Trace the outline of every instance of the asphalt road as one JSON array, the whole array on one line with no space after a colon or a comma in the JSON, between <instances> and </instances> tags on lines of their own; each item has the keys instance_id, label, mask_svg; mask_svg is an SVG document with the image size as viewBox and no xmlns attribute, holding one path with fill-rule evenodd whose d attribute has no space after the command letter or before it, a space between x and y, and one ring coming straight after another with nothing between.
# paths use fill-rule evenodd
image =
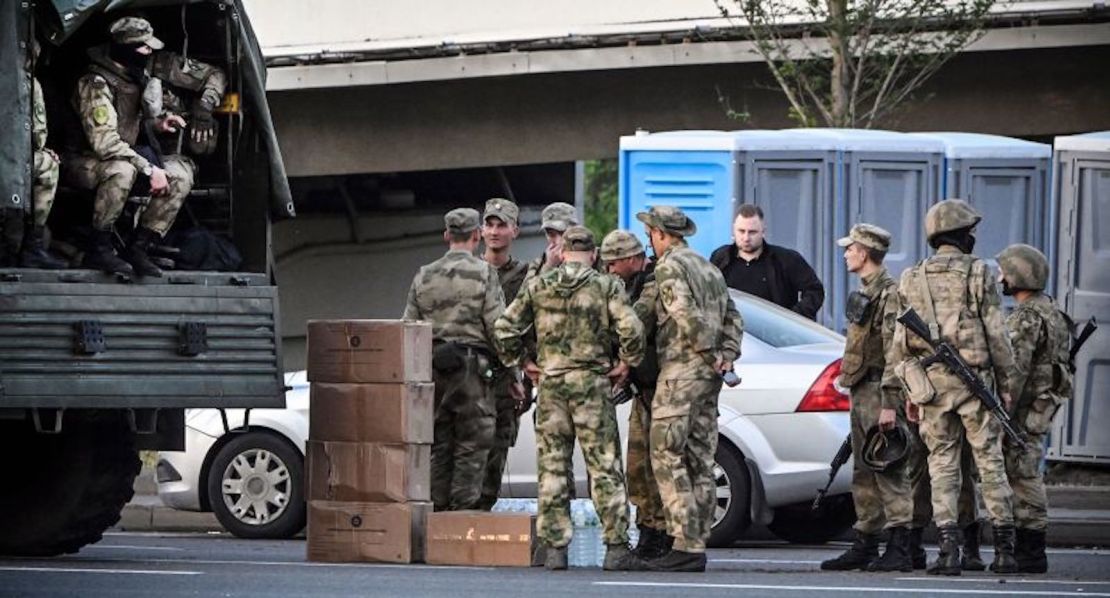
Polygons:
<instances>
[{"instance_id":1,"label":"asphalt road","mask_svg":"<svg viewBox=\"0 0 1110 598\"><path fill-rule=\"evenodd\" d=\"M181 596L438 596L487 598L493 594L511 596L672 596L696 593L698 597L743 595L811 598L815 595L854 597L900 594L910 596L1063 596L1110 597L1110 551L1103 549L1050 549L1051 572L1043 576L998 577L991 574L970 574L956 578L935 578L920 572L909 574L826 573L818 570L819 562L842 551L845 544L798 548L779 543L753 543L709 552L709 571L703 574L605 573L594 567L573 567L569 572L547 572L542 569L509 569L425 566L421 565L328 564L304 562L304 540L274 541L241 540L222 534L111 533L100 543L69 557L48 559L0 559L0 596L136 596L166 598ZM578 552L574 559L592 561L601 555Z\"/></svg>"}]
</instances>

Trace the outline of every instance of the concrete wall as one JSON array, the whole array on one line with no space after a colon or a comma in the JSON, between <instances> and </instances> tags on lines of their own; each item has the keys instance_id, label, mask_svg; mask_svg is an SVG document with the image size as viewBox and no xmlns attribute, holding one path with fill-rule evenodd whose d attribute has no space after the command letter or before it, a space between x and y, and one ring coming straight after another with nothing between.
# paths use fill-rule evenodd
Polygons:
<instances>
[{"instance_id":1,"label":"concrete wall","mask_svg":"<svg viewBox=\"0 0 1110 598\"><path fill-rule=\"evenodd\" d=\"M635 130L769 128L793 127L781 94L772 89L764 64L751 63L679 67L631 69L278 92L269 93L286 165L291 176L422 170L569 161L616 156L619 136ZM956 130L1038 138L1064 133L1110 129L1110 77L1104 76L1110 60L1110 45L1073 48L974 53L957 56L928 85L897 121L885 125L896 130ZM719 102L718 90L730 100L733 108L753 115L746 124L728 120Z\"/></svg>"}]
</instances>

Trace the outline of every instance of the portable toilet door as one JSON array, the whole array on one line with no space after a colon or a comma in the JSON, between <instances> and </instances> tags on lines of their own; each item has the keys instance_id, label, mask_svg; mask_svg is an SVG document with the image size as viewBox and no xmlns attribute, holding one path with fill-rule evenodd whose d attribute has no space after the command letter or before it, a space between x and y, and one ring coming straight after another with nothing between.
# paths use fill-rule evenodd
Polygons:
<instances>
[{"instance_id":1,"label":"portable toilet door","mask_svg":"<svg viewBox=\"0 0 1110 598\"><path fill-rule=\"evenodd\" d=\"M1048 451L1049 459L1069 461L1110 462L1110 332L1110 249L1110 131L1055 138L1054 187L1059 207L1058 244L1054 270L1060 306L1079 326L1094 316L1100 328L1077 355L1073 398L1064 404L1054 421Z\"/></svg>"},{"instance_id":2,"label":"portable toilet door","mask_svg":"<svg viewBox=\"0 0 1110 598\"><path fill-rule=\"evenodd\" d=\"M1049 199L1049 165L1053 149L1048 145L1000 136L964 133L941 132L937 133L916 133L911 135L941 141L945 147L945 159L942 177L943 198L958 197L966 200L983 215L983 224L977 228L975 253L994 265L994 257L1007 246L1014 243L1027 243L1043 251L1052 263L1056 252L1053 243L1056 213Z\"/></svg>"},{"instance_id":3,"label":"portable toilet door","mask_svg":"<svg viewBox=\"0 0 1110 598\"><path fill-rule=\"evenodd\" d=\"M638 132L635 136L621 136L619 160L619 203L618 226L639 236L647 248L647 240L643 226L634 215L653 206L669 205L681 208L697 225L698 232L688 240L690 246L707 258L714 248L731 238L731 223L738 187L732 135L718 131L676 131L655 133Z\"/></svg>"},{"instance_id":4,"label":"portable toilet door","mask_svg":"<svg viewBox=\"0 0 1110 598\"><path fill-rule=\"evenodd\" d=\"M829 236L842 216L837 200L836 145L829 139L791 130L778 131L735 131L739 158L742 162L741 181L743 202L759 206L765 215L766 242L798 251L811 266L826 288L826 298L816 320L828 326L834 319L829 299L829 281L833 271L836 251Z\"/></svg>"},{"instance_id":5,"label":"portable toilet door","mask_svg":"<svg viewBox=\"0 0 1110 598\"><path fill-rule=\"evenodd\" d=\"M831 315L823 323L840 333L846 330L845 309L849 290L858 286L849 276L841 254L833 244L836 238L846 236L852 225L861 222L875 224L889 231L892 236L891 246L885 259L885 265L896 280L905 268L912 266L926 255L927 245L923 227L925 213L937 197L944 146L937 141L912 137L906 134L886 131L846 129L795 129L810 135L824 137L834 142L837 149L837 195L832 204L835 208L832 225L822 237L821 243L835 253L830 274L824 278L826 290L825 312Z\"/></svg>"}]
</instances>

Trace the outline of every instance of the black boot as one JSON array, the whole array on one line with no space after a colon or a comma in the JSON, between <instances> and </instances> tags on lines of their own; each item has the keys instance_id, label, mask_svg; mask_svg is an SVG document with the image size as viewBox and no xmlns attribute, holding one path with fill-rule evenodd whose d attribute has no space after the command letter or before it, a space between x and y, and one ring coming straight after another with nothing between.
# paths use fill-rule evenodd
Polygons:
<instances>
[{"instance_id":1,"label":"black boot","mask_svg":"<svg viewBox=\"0 0 1110 598\"><path fill-rule=\"evenodd\" d=\"M963 547L961 559L961 568L966 571L982 571L986 569L986 566L980 555L981 531L981 524L977 521L970 524L963 529Z\"/></svg>"},{"instance_id":2,"label":"black boot","mask_svg":"<svg viewBox=\"0 0 1110 598\"><path fill-rule=\"evenodd\" d=\"M642 559L647 560L658 558L669 552L673 544L673 538L664 532L664 531L641 525L639 528L640 534L636 547L632 552L638 557Z\"/></svg>"},{"instance_id":3,"label":"black boot","mask_svg":"<svg viewBox=\"0 0 1110 598\"><path fill-rule=\"evenodd\" d=\"M24 268L32 268L56 270L68 268L68 263L51 255L46 249L44 241L45 232L44 227L36 225L30 229L30 235L25 235L22 251L20 255L20 265Z\"/></svg>"},{"instance_id":4,"label":"black boot","mask_svg":"<svg viewBox=\"0 0 1110 598\"><path fill-rule=\"evenodd\" d=\"M631 551L626 544L619 544L607 545L607 549L603 564L602 569L606 571L641 571L648 570L647 563Z\"/></svg>"},{"instance_id":5,"label":"black boot","mask_svg":"<svg viewBox=\"0 0 1110 598\"><path fill-rule=\"evenodd\" d=\"M123 255L124 259L132 266L138 275L146 277L163 277L163 271L153 263L147 253L151 244L161 238L159 234L145 227L142 227L136 230L133 240Z\"/></svg>"},{"instance_id":6,"label":"black boot","mask_svg":"<svg viewBox=\"0 0 1110 598\"><path fill-rule=\"evenodd\" d=\"M858 532L851 547L845 552L836 558L824 561L820 565L821 570L841 571L848 570L865 570L870 563L878 558L879 554L878 550L879 538L878 534L865 534Z\"/></svg>"},{"instance_id":7,"label":"black boot","mask_svg":"<svg viewBox=\"0 0 1110 598\"><path fill-rule=\"evenodd\" d=\"M23 209L11 208L0 209L0 268L6 268L19 267L20 250L23 240L25 226L24 219L25 215Z\"/></svg>"},{"instance_id":8,"label":"black boot","mask_svg":"<svg viewBox=\"0 0 1110 598\"><path fill-rule=\"evenodd\" d=\"M544 566L547 570L566 570L568 567L568 547L547 547Z\"/></svg>"},{"instance_id":9,"label":"black boot","mask_svg":"<svg viewBox=\"0 0 1110 598\"><path fill-rule=\"evenodd\" d=\"M909 536L909 554L912 566L914 570L926 569L927 564L927 555L922 543L923 528L911 528Z\"/></svg>"},{"instance_id":10,"label":"black boot","mask_svg":"<svg viewBox=\"0 0 1110 598\"><path fill-rule=\"evenodd\" d=\"M1047 573L1048 565L1045 551L1046 545L1046 531L1021 528L1016 528L1016 534L1015 557L1017 561L1019 573Z\"/></svg>"},{"instance_id":11,"label":"black boot","mask_svg":"<svg viewBox=\"0 0 1110 598\"><path fill-rule=\"evenodd\" d=\"M538 542L532 555L531 566L534 567L543 567L546 561L547 549L546 545L542 542Z\"/></svg>"},{"instance_id":12,"label":"black boot","mask_svg":"<svg viewBox=\"0 0 1110 598\"><path fill-rule=\"evenodd\" d=\"M993 529L994 560L990 566L991 571L998 574L1011 574L1019 572L1018 562L1015 558L1015 528L1011 525L995 525Z\"/></svg>"},{"instance_id":13,"label":"black boot","mask_svg":"<svg viewBox=\"0 0 1110 598\"><path fill-rule=\"evenodd\" d=\"M707 558L705 553L692 553L673 549L661 557L647 562L647 570L651 571L666 572L704 572L706 567Z\"/></svg>"},{"instance_id":14,"label":"black boot","mask_svg":"<svg viewBox=\"0 0 1110 598\"><path fill-rule=\"evenodd\" d=\"M131 265L119 258L116 254L111 242L112 234L111 230L101 231L94 230L90 236L90 241L81 265L86 268L94 269L113 274L133 275L134 271Z\"/></svg>"},{"instance_id":15,"label":"black boot","mask_svg":"<svg viewBox=\"0 0 1110 598\"><path fill-rule=\"evenodd\" d=\"M939 554L937 560L927 568L927 573L933 575L959 576L962 572L960 558L961 530L958 525L950 524L938 529Z\"/></svg>"},{"instance_id":16,"label":"black boot","mask_svg":"<svg viewBox=\"0 0 1110 598\"><path fill-rule=\"evenodd\" d=\"M894 527L889 530L889 537L883 555L869 564L866 570L874 572L888 572L892 571L911 572L913 568L909 553L909 542L910 530L906 527Z\"/></svg>"}]
</instances>

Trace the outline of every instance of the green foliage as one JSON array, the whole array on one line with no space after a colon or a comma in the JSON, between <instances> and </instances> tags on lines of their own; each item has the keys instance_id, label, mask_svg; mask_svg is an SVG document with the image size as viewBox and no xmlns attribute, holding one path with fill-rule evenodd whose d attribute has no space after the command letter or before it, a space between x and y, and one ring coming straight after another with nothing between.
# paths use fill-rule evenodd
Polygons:
<instances>
[{"instance_id":1,"label":"green foliage","mask_svg":"<svg viewBox=\"0 0 1110 598\"><path fill-rule=\"evenodd\" d=\"M608 233L617 228L618 208L618 161L614 159L585 161L585 195L584 200L585 224L594 234L599 242Z\"/></svg>"}]
</instances>

